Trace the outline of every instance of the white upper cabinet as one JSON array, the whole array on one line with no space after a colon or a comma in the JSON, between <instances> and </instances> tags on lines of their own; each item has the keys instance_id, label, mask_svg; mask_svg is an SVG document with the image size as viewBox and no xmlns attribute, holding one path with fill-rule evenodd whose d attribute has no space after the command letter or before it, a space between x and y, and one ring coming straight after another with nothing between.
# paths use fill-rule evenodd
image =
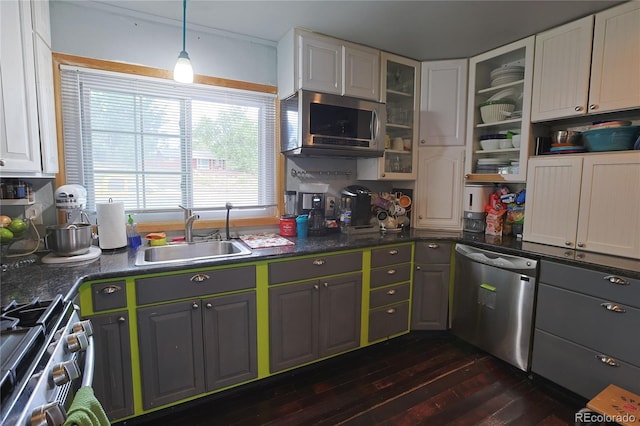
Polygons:
<instances>
[{"instance_id":1,"label":"white upper cabinet","mask_svg":"<svg viewBox=\"0 0 640 426\"><path fill-rule=\"evenodd\" d=\"M278 94L281 99L294 94L297 90L302 89L375 100L379 100L380 80L380 54L378 50L337 39L294 27L278 44Z\"/></svg>"},{"instance_id":2,"label":"white upper cabinet","mask_svg":"<svg viewBox=\"0 0 640 426\"><path fill-rule=\"evenodd\" d=\"M0 58L2 65L0 72L0 155L1 165L0 170L4 175L31 176L58 173L58 161L52 60L50 45L49 6L47 1L11 1L0 1Z\"/></svg>"},{"instance_id":3,"label":"white upper cabinet","mask_svg":"<svg viewBox=\"0 0 640 426\"><path fill-rule=\"evenodd\" d=\"M532 100L532 121L538 121L584 114L587 109L591 56L593 24L593 15L582 19L542 33L536 36Z\"/></svg>"},{"instance_id":4,"label":"white upper cabinet","mask_svg":"<svg viewBox=\"0 0 640 426\"><path fill-rule=\"evenodd\" d=\"M466 181L485 182L525 182L527 162L532 144L530 114L535 36L531 36L471 58L469 62L469 79L467 113L465 174ZM520 144L512 145L511 140L504 141L504 145L484 149L481 142L485 139L497 139L510 134L520 135ZM493 109L493 114L483 116L481 109L483 105L489 105L487 109Z\"/></svg>"},{"instance_id":5,"label":"white upper cabinet","mask_svg":"<svg viewBox=\"0 0 640 426\"><path fill-rule=\"evenodd\" d=\"M533 122L584 115L626 110L640 107L640 2L632 1L612 8L599 13L536 35L534 77L531 118Z\"/></svg>"},{"instance_id":6,"label":"white upper cabinet","mask_svg":"<svg viewBox=\"0 0 640 426\"><path fill-rule=\"evenodd\" d=\"M595 112L614 111L640 107L640 2L632 1L597 14L596 15L594 33L591 80L589 95L589 112Z\"/></svg>"},{"instance_id":7,"label":"white upper cabinet","mask_svg":"<svg viewBox=\"0 0 640 426\"><path fill-rule=\"evenodd\" d=\"M0 6L0 63L0 99L2 106L0 113L0 169L3 174L14 172L41 172L41 167L34 62L34 52L32 40L31 14L30 3L22 1L1 1Z\"/></svg>"},{"instance_id":8,"label":"white upper cabinet","mask_svg":"<svg viewBox=\"0 0 640 426\"><path fill-rule=\"evenodd\" d=\"M634 184L640 181L640 151L630 151L587 155L541 156L532 158L529 163L527 182L527 201L525 205L524 240L534 242L575 249L640 259L640 185ZM620 188L622 184L625 189L622 193L611 188Z\"/></svg>"},{"instance_id":9,"label":"white upper cabinet","mask_svg":"<svg viewBox=\"0 0 640 426\"><path fill-rule=\"evenodd\" d=\"M419 140L420 146L464 146L465 142L468 61L468 59L422 62L421 67L420 119Z\"/></svg>"}]
</instances>

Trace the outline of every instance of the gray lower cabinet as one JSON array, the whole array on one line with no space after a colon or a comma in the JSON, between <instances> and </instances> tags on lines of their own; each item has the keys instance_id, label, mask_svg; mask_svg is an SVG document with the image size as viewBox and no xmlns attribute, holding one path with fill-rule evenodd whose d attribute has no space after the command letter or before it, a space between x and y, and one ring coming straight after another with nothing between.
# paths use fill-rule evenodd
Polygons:
<instances>
[{"instance_id":1,"label":"gray lower cabinet","mask_svg":"<svg viewBox=\"0 0 640 426\"><path fill-rule=\"evenodd\" d=\"M93 383L93 387L96 397L100 402L109 418L113 420L132 415L134 411L130 338L128 313L125 311L113 313L96 315L89 317L93 327L95 351L95 365Z\"/></svg>"},{"instance_id":2,"label":"gray lower cabinet","mask_svg":"<svg viewBox=\"0 0 640 426\"><path fill-rule=\"evenodd\" d=\"M411 330L446 330L448 326L448 301L449 295L450 273L451 243L437 242L418 242L416 247L412 302L411 325Z\"/></svg>"},{"instance_id":3,"label":"gray lower cabinet","mask_svg":"<svg viewBox=\"0 0 640 426\"><path fill-rule=\"evenodd\" d=\"M640 341L637 336L640 328L640 281L583 268L543 260L541 264L537 298L535 327L532 360L532 371L588 399L592 398L611 383L640 394Z\"/></svg>"},{"instance_id":4,"label":"gray lower cabinet","mask_svg":"<svg viewBox=\"0 0 640 426\"><path fill-rule=\"evenodd\" d=\"M362 287L362 273L356 273L341 276L269 288L270 352L270 368L273 373L321 358L346 351L360 346Z\"/></svg>"},{"instance_id":5,"label":"gray lower cabinet","mask_svg":"<svg viewBox=\"0 0 640 426\"><path fill-rule=\"evenodd\" d=\"M257 377L256 309L255 291L250 292L170 303L138 309L138 323L143 404L145 410L160 406Z\"/></svg>"}]
</instances>

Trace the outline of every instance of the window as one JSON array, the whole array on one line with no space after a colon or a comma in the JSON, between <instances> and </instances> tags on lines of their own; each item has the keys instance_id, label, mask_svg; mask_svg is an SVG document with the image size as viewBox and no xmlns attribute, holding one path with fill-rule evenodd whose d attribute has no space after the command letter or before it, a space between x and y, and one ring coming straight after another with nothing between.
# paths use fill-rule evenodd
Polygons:
<instances>
[{"instance_id":1,"label":"window","mask_svg":"<svg viewBox=\"0 0 640 426\"><path fill-rule=\"evenodd\" d=\"M124 202L126 210L139 212L157 220L178 219L179 205L201 208L223 208L227 201L238 207L245 207L243 215L254 217L276 217L276 167L275 94L198 84L182 85L171 80L61 65L62 113L66 178L66 183L77 183L86 187L88 192L87 209L94 210L96 204L111 200ZM169 217L158 217L158 212L176 212Z\"/></svg>"}]
</instances>

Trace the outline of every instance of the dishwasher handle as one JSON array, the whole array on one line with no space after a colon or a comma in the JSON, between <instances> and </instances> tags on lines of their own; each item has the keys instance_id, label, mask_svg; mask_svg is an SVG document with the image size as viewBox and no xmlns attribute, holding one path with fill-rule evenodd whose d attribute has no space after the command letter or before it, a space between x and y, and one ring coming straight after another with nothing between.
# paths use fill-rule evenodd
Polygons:
<instances>
[{"instance_id":1,"label":"dishwasher handle","mask_svg":"<svg viewBox=\"0 0 640 426\"><path fill-rule=\"evenodd\" d=\"M534 277L537 266L537 261L532 259L495 252L462 244L457 244L455 248L456 252L472 261L512 271L518 271Z\"/></svg>"}]
</instances>

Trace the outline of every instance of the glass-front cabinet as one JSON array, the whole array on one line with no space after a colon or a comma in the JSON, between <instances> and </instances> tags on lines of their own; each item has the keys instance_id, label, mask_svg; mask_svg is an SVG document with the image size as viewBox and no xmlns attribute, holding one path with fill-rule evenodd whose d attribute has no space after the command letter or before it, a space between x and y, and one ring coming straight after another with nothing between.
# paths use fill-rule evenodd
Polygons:
<instances>
[{"instance_id":1,"label":"glass-front cabinet","mask_svg":"<svg viewBox=\"0 0 640 426\"><path fill-rule=\"evenodd\" d=\"M534 35L527 38L471 58L469 66L469 86L465 175L467 181L502 182L525 182L527 161L533 142L530 124L530 107L532 88L534 48Z\"/></svg>"},{"instance_id":2,"label":"glass-front cabinet","mask_svg":"<svg viewBox=\"0 0 640 426\"><path fill-rule=\"evenodd\" d=\"M387 118L385 128L386 134L384 156L380 158L369 159L369 158L358 159L357 178L361 180L415 180L417 173L417 150L419 110L420 76L420 62L385 52L381 53L382 75L381 102L386 103Z\"/></svg>"}]
</instances>

